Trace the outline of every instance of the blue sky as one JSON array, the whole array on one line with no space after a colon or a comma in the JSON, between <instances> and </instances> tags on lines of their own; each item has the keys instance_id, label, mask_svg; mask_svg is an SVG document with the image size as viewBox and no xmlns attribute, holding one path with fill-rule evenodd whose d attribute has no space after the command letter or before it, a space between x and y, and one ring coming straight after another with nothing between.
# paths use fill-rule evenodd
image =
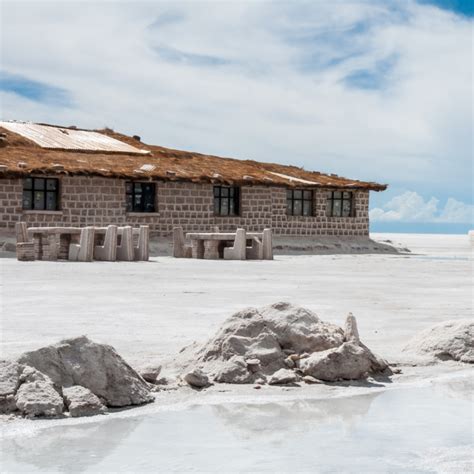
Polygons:
<instances>
[{"instance_id":1,"label":"blue sky","mask_svg":"<svg viewBox=\"0 0 474 474\"><path fill-rule=\"evenodd\" d=\"M457 14L464 15L470 17L474 16L474 2L471 0L423 0L419 3L426 4L430 4L438 7L444 9L449 10Z\"/></svg>"},{"instance_id":2,"label":"blue sky","mask_svg":"<svg viewBox=\"0 0 474 474\"><path fill-rule=\"evenodd\" d=\"M427 0L255 2L168 2L16 1L2 0L1 30L0 97L2 118L78 125L89 128L109 126L126 133L141 135L145 141L172 147L236 157L296 164L306 168L390 184L389 191L371 194L371 230L450 232L463 232L473 227L472 100L472 52L473 2L450 0Z\"/></svg>"}]
</instances>

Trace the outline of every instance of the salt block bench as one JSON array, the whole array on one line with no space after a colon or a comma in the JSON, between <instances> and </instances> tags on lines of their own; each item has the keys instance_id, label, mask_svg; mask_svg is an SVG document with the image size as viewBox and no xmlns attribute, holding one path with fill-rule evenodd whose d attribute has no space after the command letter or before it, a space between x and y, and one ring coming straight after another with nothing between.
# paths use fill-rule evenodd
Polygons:
<instances>
[{"instance_id":1,"label":"salt block bench","mask_svg":"<svg viewBox=\"0 0 474 474\"><path fill-rule=\"evenodd\" d=\"M182 228L174 228L173 237L173 242L174 248L173 253L175 257L180 258L216 259L223 258L229 260L264 259L273 260L272 235L270 229L266 229L261 233L246 233L245 229L239 229L234 233L208 232L210 233L187 233L185 238L191 241L191 247L185 245L185 241ZM251 245L247 246L247 240L251 240Z\"/></svg>"}]
</instances>

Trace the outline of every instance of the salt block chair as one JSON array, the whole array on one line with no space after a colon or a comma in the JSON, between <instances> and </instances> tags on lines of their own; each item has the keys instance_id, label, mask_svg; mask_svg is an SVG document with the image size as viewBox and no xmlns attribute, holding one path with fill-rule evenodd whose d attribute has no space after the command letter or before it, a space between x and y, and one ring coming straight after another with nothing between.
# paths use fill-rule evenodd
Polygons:
<instances>
[{"instance_id":1,"label":"salt block chair","mask_svg":"<svg viewBox=\"0 0 474 474\"><path fill-rule=\"evenodd\" d=\"M224 259L229 260L246 260L246 233L245 229L240 228L237 229L233 247L228 247L224 248Z\"/></svg>"},{"instance_id":2,"label":"salt block chair","mask_svg":"<svg viewBox=\"0 0 474 474\"><path fill-rule=\"evenodd\" d=\"M173 256L176 258L192 258L192 247L185 244L184 232L182 227L173 227Z\"/></svg>"},{"instance_id":3,"label":"salt block chair","mask_svg":"<svg viewBox=\"0 0 474 474\"><path fill-rule=\"evenodd\" d=\"M22 261L35 261L35 256L34 241L29 239L27 228L27 224L24 222L17 222L15 226L16 234L16 250L17 260Z\"/></svg>"},{"instance_id":4,"label":"salt block chair","mask_svg":"<svg viewBox=\"0 0 474 474\"><path fill-rule=\"evenodd\" d=\"M106 231L103 245L96 245L94 248L94 259L101 261L115 261L117 254L117 243L118 229L116 225L108 225Z\"/></svg>"},{"instance_id":5,"label":"salt block chair","mask_svg":"<svg viewBox=\"0 0 474 474\"><path fill-rule=\"evenodd\" d=\"M81 231L79 244L71 243L69 247L69 251L68 260L74 261L89 262L93 260L94 248L94 227L84 227Z\"/></svg>"},{"instance_id":6,"label":"salt block chair","mask_svg":"<svg viewBox=\"0 0 474 474\"><path fill-rule=\"evenodd\" d=\"M120 245L117 246L117 255L116 253L117 260L124 261L134 261L133 235L133 231L131 226L126 226L119 229L121 236L121 240Z\"/></svg>"},{"instance_id":7,"label":"salt block chair","mask_svg":"<svg viewBox=\"0 0 474 474\"><path fill-rule=\"evenodd\" d=\"M134 260L139 261L149 261L149 226L141 225L138 232L138 242L136 247L134 247Z\"/></svg>"},{"instance_id":8,"label":"salt block chair","mask_svg":"<svg viewBox=\"0 0 474 474\"><path fill-rule=\"evenodd\" d=\"M272 234L272 230L270 229L264 229L263 232L262 242L263 244L263 254L262 258L265 260L273 260L273 251Z\"/></svg>"},{"instance_id":9,"label":"salt block chair","mask_svg":"<svg viewBox=\"0 0 474 474\"><path fill-rule=\"evenodd\" d=\"M260 238L256 236L252 236L251 242L251 246L250 247L246 247L246 258L248 259L259 260L263 259L263 237L261 240Z\"/></svg>"},{"instance_id":10,"label":"salt block chair","mask_svg":"<svg viewBox=\"0 0 474 474\"><path fill-rule=\"evenodd\" d=\"M254 236L252 238L252 245L246 248L246 253L247 259L257 259L272 260L273 257L272 233L271 229L264 229L261 238Z\"/></svg>"}]
</instances>

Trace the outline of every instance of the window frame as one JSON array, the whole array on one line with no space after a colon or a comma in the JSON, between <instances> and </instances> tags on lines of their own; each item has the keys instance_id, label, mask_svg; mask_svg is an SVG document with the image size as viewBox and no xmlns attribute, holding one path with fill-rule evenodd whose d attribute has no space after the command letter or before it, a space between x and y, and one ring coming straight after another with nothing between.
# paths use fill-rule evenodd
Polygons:
<instances>
[{"instance_id":1,"label":"window frame","mask_svg":"<svg viewBox=\"0 0 474 474\"><path fill-rule=\"evenodd\" d=\"M156 183L148 181L140 181L127 180L125 183L125 207L127 213L135 213L148 214L157 212L156 193ZM138 193L136 189L137 185L144 186L150 186L153 190L152 194L153 200L153 208L149 210L145 209L145 205L144 196L147 194L141 190ZM140 203L139 206L136 206L136 195L141 195ZM129 196L131 196L131 208L129 208ZM129 190L129 185L131 190Z\"/></svg>"},{"instance_id":2,"label":"window frame","mask_svg":"<svg viewBox=\"0 0 474 474\"><path fill-rule=\"evenodd\" d=\"M219 217L239 217L241 209L240 202L240 186L213 185L213 210L214 216ZM223 202L227 202L227 209L229 211L225 214L223 214ZM219 203L218 206L218 210L216 210L216 199ZM227 190L227 195L223 195L223 190ZM233 207L233 213L230 212L231 208ZM234 202L232 207L230 202ZM216 195L216 190L218 192Z\"/></svg>"},{"instance_id":3,"label":"window frame","mask_svg":"<svg viewBox=\"0 0 474 474\"><path fill-rule=\"evenodd\" d=\"M60 182L59 178L53 178L45 176L29 176L23 179L22 188L22 211L53 212L60 210ZM42 208L36 207L36 201L35 193L43 193L42 202ZM30 207L25 207L25 193L31 193L30 202ZM54 208L48 208L48 196L54 196ZM49 188L49 183L54 183L54 188ZM30 181L31 185L27 185L28 181ZM42 181L42 186L38 183Z\"/></svg>"},{"instance_id":4,"label":"window frame","mask_svg":"<svg viewBox=\"0 0 474 474\"><path fill-rule=\"evenodd\" d=\"M303 217L314 217L314 189L296 188L287 188L286 199L286 208L288 216ZM295 213L295 202L301 202L301 213ZM305 214L305 203L309 203L310 210L309 214ZM295 193L298 193L301 192L301 198L295 197ZM310 197L306 197L308 192ZM291 206L289 206L289 202L291 202Z\"/></svg>"},{"instance_id":5,"label":"window frame","mask_svg":"<svg viewBox=\"0 0 474 474\"><path fill-rule=\"evenodd\" d=\"M329 217L344 218L348 218L355 217L354 192L352 191L334 190L332 191L328 191L327 196L327 202L326 215ZM344 209L344 203L349 202L349 213L345 216ZM339 203L339 214L335 214L335 202ZM348 193L348 197L344 196ZM336 196L337 193L340 196Z\"/></svg>"}]
</instances>

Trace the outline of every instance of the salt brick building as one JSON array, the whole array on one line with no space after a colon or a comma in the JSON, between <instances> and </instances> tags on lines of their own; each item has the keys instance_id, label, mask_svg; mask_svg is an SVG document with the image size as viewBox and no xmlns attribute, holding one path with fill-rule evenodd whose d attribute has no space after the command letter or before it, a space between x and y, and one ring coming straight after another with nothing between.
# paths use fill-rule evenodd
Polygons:
<instances>
[{"instance_id":1,"label":"salt brick building","mask_svg":"<svg viewBox=\"0 0 474 474\"><path fill-rule=\"evenodd\" d=\"M142 143L140 137L123 135L110 130L91 130L12 121L0 123L0 230L13 231L16 222L25 221L30 226L105 226L110 224L149 225L155 235L170 235L174 226L181 226L186 231L207 231L217 225L221 231L232 231L239 227L255 232L270 227L276 235L297 236L369 236L369 192L386 190L386 185L370 182L359 181L285 165L233 159L171 149Z\"/></svg>"}]
</instances>

